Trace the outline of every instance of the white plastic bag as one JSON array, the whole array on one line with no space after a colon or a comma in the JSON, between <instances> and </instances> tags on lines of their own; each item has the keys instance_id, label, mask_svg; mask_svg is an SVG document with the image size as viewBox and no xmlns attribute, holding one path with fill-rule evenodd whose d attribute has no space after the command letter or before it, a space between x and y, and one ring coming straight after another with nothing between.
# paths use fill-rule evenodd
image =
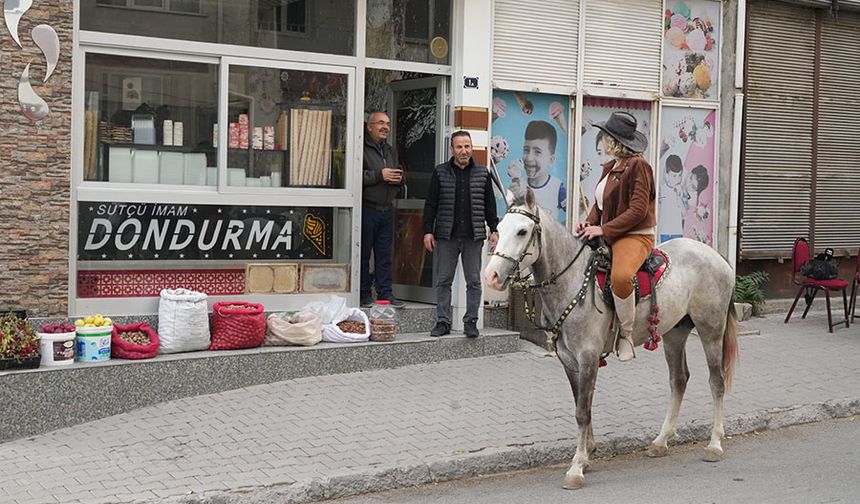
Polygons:
<instances>
[{"instance_id":1,"label":"white plastic bag","mask_svg":"<svg viewBox=\"0 0 860 504\"><path fill-rule=\"evenodd\" d=\"M267 319L267 326L268 330L265 341L266 345L274 346L293 345L310 346L321 342L321 325L319 316L309 312L298 312L294 314L284 313L272 313Z\"/></svg>"},{"instance_id":2,"label":"white plastic bag","mask_svg":"<svg viewBox=\"0 0 860 504\"><path fill-rule=\"evenodd\" d=\"M370 334L370 325L368 317L363 311L358 308L348 308L349 314L342 319L330 324L323 325L322 330L322 340L335 343L350 343L368 341ZM348 333L341 330L336 324L344 320L352 320L365 323L365 332L360 334L358 333Z\"/></svg>"},{"instance_id":3,"label":"white plastic bag","mask_svg":"<svg viewBox=\"0 0 860 504\"><path fill-rule=\"evenodd\" d=\"M335 295L331 295L328 301L317 301L309 303L302 308L301 311L313 313L320 317L321 324L325 325L339 322L346 319L350 314L350 309L346 304L346 299Z\"/></svg>"},{"instance_id":4,"label":"white plastic bag","mask_svg":"<svg viewBox=\"0 0 860 504\"><path fill-rule=\"evenodd\" d=\"M158 328L160 343L160 353L174 353L209 349L210 340L209 321L207 298L206 294L180 288L175 290L167 289L162 290L160 294Z\"/></svg>"}]
</instances>

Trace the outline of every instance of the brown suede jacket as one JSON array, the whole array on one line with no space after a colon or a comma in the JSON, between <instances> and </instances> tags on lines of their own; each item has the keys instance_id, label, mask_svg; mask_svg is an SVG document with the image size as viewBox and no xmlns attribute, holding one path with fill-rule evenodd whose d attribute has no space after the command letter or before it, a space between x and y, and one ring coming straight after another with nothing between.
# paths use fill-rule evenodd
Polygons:
<instances>
[{"instance_id":1,"label":"brown suede jacket","mask_svg":"<svg viewBox=\"0 0 860 504\"><path fill-rule=\"evenodd\" d=\"M631 231L656 226L656 190L651 166L639 155L618 162L616 167L615 159L603 165L602 179L608 176L603 196L603 207L602 216L595 203L586 220L591 225L601 225L605 241L610 245Z\"/></svg>"}]
</instances>

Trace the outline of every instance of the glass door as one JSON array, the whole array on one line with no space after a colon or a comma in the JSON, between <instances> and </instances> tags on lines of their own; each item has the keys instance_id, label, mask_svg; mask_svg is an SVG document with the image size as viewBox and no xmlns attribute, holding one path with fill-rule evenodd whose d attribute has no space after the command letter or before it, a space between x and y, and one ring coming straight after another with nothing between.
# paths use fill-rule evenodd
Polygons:
<instances>
[{"instance_id":1,"label":"glass door","mask_svg":"<svg viewBox=\"0 0 860 504\"><path fill-rule=\"evenodd\" d=\"M443 75L425 78L391 82L390 86L392 93L390 106L392 125L392 144L398 152L399 161L406 174L406 186L395 204L395 231L393 261L393 279L395 296L405 300L434 303L435 299L432 287L432 255L423 248L423 208L433 170L436 165L446 159L447 153L444 131L446 106L447 80Z\"/></svg>"}]
</instances>

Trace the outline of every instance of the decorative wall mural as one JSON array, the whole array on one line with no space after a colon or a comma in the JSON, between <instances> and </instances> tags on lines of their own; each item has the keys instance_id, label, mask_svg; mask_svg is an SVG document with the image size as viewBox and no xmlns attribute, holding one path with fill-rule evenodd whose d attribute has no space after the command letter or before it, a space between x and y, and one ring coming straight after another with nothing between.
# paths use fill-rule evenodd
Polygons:
<instances>
[{"instance_id":1,"label":"decorative wall mural","mask_svg":"<svg viewBox=\"0 0 860 504\"><path fill-rule=\"evenodd\" d=\"M19 79L18 88L18 101L24 115L29 119L34 122L44 119L50 112L50 108L44 99L36 93L31 84L29 74L32 61L27 63ZM55 70L60 56L60 43L58 35L52 26L45 24L41 24L31 29L31 35L34 42L41 51L46 63L46 72L42 83L46 83ZM23 49L18 31L20 21L33 4L33 0L5 0L4 5L4 19L7 29L18 46Z\"/></svg>"},{"instance_id":2,"label":"decorative wall mural","mask_svg":"<svg viewBox=\"0 0 860 504\"><path fill-rule=\"evenodd\" d=\"M60 48L59 38L55 30L50 26L46 24L40 24L32 29L31 34L33 40L42 52L47 63L47 70L42 82L47 82L54 71L59 60Z\"/></svg>"},{"instance_id":3,"label":"decorative wall mural","mask_svg":"<svg viewBox=\"0 0 860 504\"><path fill-rule=\"evenodd\" d=\"M32 6L33 0L6 0L4 3L4 18L6 26L8 30L19 47L23 47L20 41L18 31L18 27L21 19L27 11Z\"/></svg>"},{"instance_id":4,"label":"decorative wall mural","mask_svg":"<svg viewBox=\"0 0 860 504\"><path fill-rule=\"evenodd\" d=\"M28 63L23 72L19 80L18 89L18 98L23 114L32 121L38 121L45 118L50 112L49 106L33 89L31 85L29 75L30 63Z\"/></svg>"}]
</instances>

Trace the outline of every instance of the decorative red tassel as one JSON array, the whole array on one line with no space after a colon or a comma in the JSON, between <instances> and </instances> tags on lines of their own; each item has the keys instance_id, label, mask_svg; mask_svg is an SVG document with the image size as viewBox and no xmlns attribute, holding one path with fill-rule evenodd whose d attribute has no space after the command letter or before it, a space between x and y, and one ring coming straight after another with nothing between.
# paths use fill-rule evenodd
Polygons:
<instances>
[{"instance_id":1,"label":"decorative red tassel","mask_svg":"<svg viewBox=\"0 0 860 504\"><path fill-rule=\"evenodd\" d=\"M604 358L600 358L599 361L598 367L603 367L607 366L607 362Z\"/></svg>"},{"instance_id":2,"label":"decorative red tassel","mask_svg":"<svg viewBox=\"0 0 860 504\"><path fill-rule=\"evenodd\" d=\"M657 349L658 346L656 342L649 340L648 339L643 346L646 350L652 351Z\"/></svg>"},{"instance_id":3,"label":"decorative red tassel","mask_svg":"<svg viewBox=\"0 0 860 504\"><path fill-rule=\"evenodd\" d=\"M654 325L649 325L648 328L649 332L654 333L656 330L656 326Z\"/></svg>"},{"instance_id":4,"label":"decorative red tassel","mask_svg":"<svg viewBox=\"0 0 860 504\"><path fill-rule=\"evenodd\" d=\"M655 313L659 313L660 309L659 305L655 305L653 308L653 312Z\"/></svg>"}]
</instances>

